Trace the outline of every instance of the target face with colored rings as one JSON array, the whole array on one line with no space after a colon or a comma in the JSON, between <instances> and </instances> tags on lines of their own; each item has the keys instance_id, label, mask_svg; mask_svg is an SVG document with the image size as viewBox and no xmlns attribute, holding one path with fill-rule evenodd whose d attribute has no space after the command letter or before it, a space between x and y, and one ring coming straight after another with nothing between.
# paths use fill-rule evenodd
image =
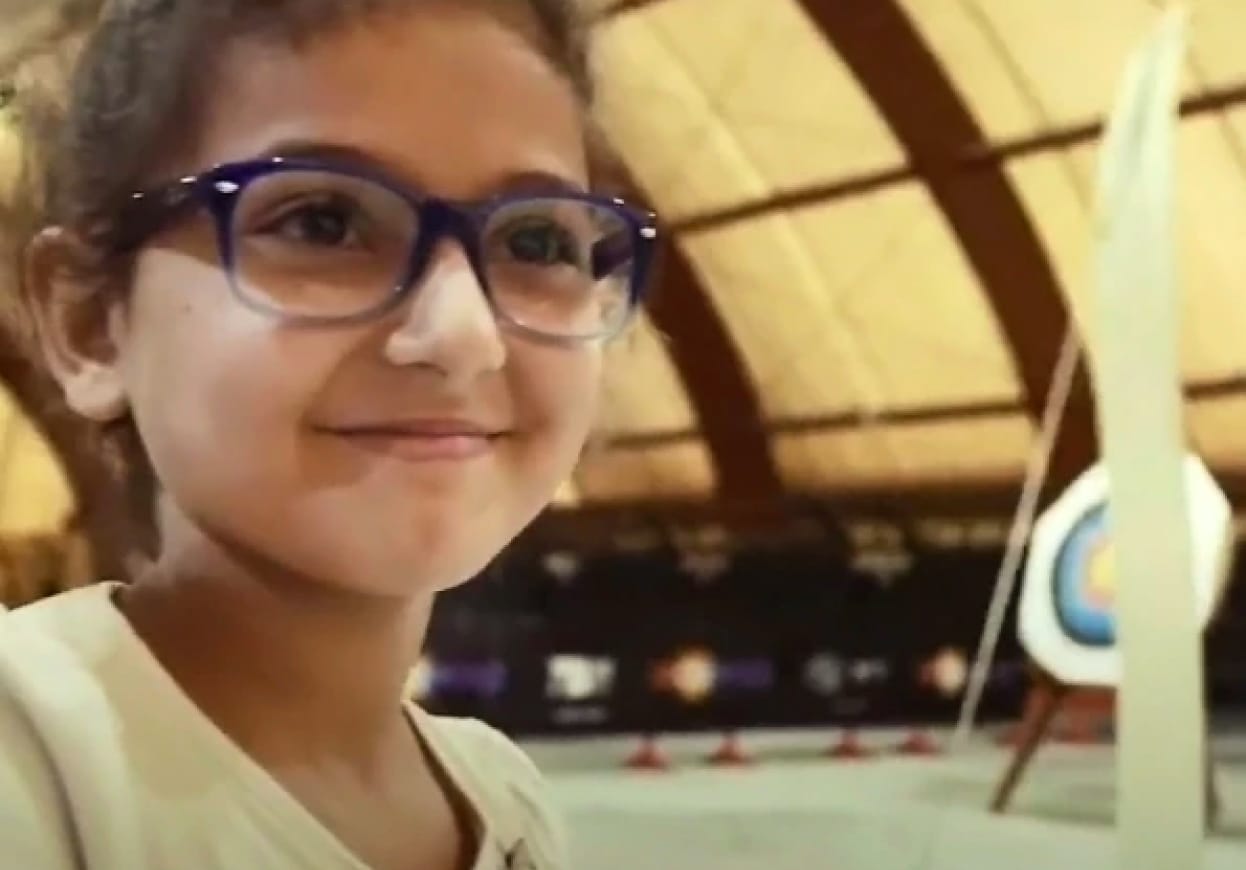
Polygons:
<instances>
[{"instance_id":1,"label":"target face with colored rings","mask_svg":"<svg viewBox=\"0 0 1246 870\"><path fill-rule=\"evenodd\" d=\"M1107 506L1101 504L1082 514L1075 523L1057 554L1052 589L1057 618L1064 632L1075 641L1089 647L1103 648L1112 646L1116 643L1115 610L1117 581L1114 552L1107 522Z\"/></svg>"},{"instance_id":2,"label":"target face with colored rings","mask_svg":"<svg viewBox=\"0 0 1246 870\"><path fill-rule=\"evenodd\" d=\"M1066 685L1118 687L1121 665L1115 616L1119 578L1109 516L1109 483L1106 468L1100 463L1081 475L1039 518L1032 531L1020 602L1018 631L1024 648L1037 664ZM1188 454L1183 465L1187 514L1190 522L1192 553L1188 580L1194 587L1199 624L1205 628L1221 598L1229 572L1233 538L1232 517L1227 498L1199 458Z\"/></svg>"}]
</instances>

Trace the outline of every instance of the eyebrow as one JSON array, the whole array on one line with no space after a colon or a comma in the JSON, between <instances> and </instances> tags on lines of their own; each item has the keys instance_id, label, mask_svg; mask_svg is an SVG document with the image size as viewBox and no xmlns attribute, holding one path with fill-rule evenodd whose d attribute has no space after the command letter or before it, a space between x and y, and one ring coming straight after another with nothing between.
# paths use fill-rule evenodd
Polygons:
<instances>
[{"instance_id":1,"label":"eyebrow","mask_svg":"<svg viewBox=\"0 0 1246 870\"><path fill-rule=\"evenodd\" d=\"M412 187L422 193L430 192L428 186L419 182L404 181L411 173L363 149L355 146L327 141L304 139L291 139L277 142L266 148L256 156L260 159L286 158L318 160L329 164L374 172L401 185ZM582 183L554 172L537 169L514 170L491 180L483 188L493 195L512 193L553 194L583 194L589 192Z\"/></svg>"}]
</instances>

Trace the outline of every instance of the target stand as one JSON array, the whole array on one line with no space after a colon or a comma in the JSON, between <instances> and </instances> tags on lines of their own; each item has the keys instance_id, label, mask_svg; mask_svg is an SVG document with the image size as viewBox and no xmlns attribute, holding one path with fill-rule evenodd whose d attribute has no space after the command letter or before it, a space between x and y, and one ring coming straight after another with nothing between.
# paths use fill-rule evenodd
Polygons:
<instances>
[{"instance_id":1,"label":"target stand","mask_svg":"<svg viewBox=\"0 0 1246 870\"><path fill-rule=\"evenodd\" d=\"M1115 690L1121 682L1121 656L1117 645L1115 611L1116 575L1114 549L1108 521L1108 480L1106 468L1100 463L1082 474L1035 523L1024 576L1019 615L1019 637L1035 668L1035 687L1021 724L1012 758L992 798L991 811L1005 813L1035 753L1048 737L1057 716L1074 695L1085 690ZM1231 565L1233 548L1232 516L1228 500L1199 458L1187 454L1183 467L1193 548L1191 574L1194 582L1200 628L1205 632L1222 600ZM1206 755L1206 796L1209 825L1214 825L1219 809L1210 747Z\"/></svg>"}]
</instances>

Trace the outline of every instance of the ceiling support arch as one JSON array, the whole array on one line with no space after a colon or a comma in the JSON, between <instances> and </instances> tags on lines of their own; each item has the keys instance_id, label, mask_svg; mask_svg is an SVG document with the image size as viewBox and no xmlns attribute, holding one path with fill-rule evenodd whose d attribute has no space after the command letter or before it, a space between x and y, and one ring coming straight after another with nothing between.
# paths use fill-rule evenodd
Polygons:
<instances>
[{"instance_id":1,"label":"ceiling support arch","mask_svg":"<svg viewBox=\"0 0 1246 870\"><path fill-rule=\"evenodd\" d=\"M649 312L656 329L667 338L666 349L687 394L716 474L717 494L723 500L757 502L780 498L784 489L771 452L762 403L744 361L710 295L676 238L667 242Z\"/></svg>"},{"instance_id":2,"label":"ceiling support arch","mask_svg":"<svg viewBox=\"0 0 1246 870\"><path fill-rule=\"evenodd\" d=\"M672 229L679 233L702 232L808 207L824 207L838 201L868 195L925 180L925 167L904 163L889 168L778 191L772 194L681 218ZM1013 139L993 142L986 149L976 149L958 156L955 165L958 172L967 173L979 171L982 167L997 168L1012 160L1074 148L1099 139L1104 132L1105 122L1097 120L1043 131ZM1246 103L1246 81L1227 86L1210 88L1200 93L1183 98L1179 105L1180 117L1187 119L1229 111Z\"/></svg>"},{"instance_id":3,"label":"ceiling support arch","mask_svg":"<svg viewBox=\"0 0 1246 870\"><path fill-rule=\"evenodd\" d=\"M862 186L884 186L914 177L922 179L958 241L985 294L1009 350L1020 385L1023 408L1036 424L1041 417L1070 315L1050 261L1020 199L1003 170L1004 156L966 166L966 155L991 154L994 149L967 104L897 0L795 0L849 68L906 152L908 166ZM1098 453L1094 403L1083 357L1078 367L1061 429L1053 445L1047 484L1050 492L1061 488L1094 460ZM604 8L603 18L635 13L665 0L621 0ZM1076 132L1093 136L1094 130Z\"/></svg>"},{"instance_id":4,"label":"ceiling support arch","mask_svg":"<svg viewBox=\"0 0 1246 870\"><path fill-rule=\"evenodd\" d=\"M929 192L957 238L985 294L1010 351L1021 387L1023 403L1034 422L1040 421L1070 314L1050 261L1021 200L999 164L986 164L969 173L958 170L964 154L989 150L990 142L963 98L897 0L797 0L805 12L855 76L907 154L909 165L920 167ZM1062 426L1054 444L1049 471L1049 488L1062 487L1092 462L1098 453L1094 404L1083 359L1079 366Z\"/></svg>"},{"instance_id":5,"label":"ceiling support arch","mask_svg":"<svg viewBox=\"0 0 1246 870\"><path fill-rule=\"evenodd\" d=\"M654 326L665 339L666 350L688 398L715 474L718 501L753 504L778 501L784 494L784 485L772 454L764 408L743 357L709 291L675 235L667 229L647 311ZM608 180L637 202L652 203L654 191L646 191L628 171L625 155L613 154ZM598 16L598 22L636 11L659 0L626 0L605 8Z\"/></svg>"}]
</instances>

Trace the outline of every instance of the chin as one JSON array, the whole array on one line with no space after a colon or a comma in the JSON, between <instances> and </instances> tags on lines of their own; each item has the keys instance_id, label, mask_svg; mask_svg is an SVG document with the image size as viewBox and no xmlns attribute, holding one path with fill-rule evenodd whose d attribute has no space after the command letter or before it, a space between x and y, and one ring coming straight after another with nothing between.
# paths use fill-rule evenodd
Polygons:
<instances>
[{"instance_id":1,"label":"chin","mask_svg":"<svg viewBox=\"0 0 1246 870\"><path fill-rule=\"evenodd\" d=\"M322 537L316 548L323 555L306 554L300 561L313 566L312 576L319 576L339 586L368 594L398 598L431 595L460 585L479 575L505 546L501 535L491 534L479 524L461 523L452 528L439 524L435 527L419 529L404 536L359 532L346 541L339 535Z\"/></svg>"},{"instance_id":2,"label":"chin","mask_svg":"<svg viewBox=\"0 0 1246 870\"><path fill-rule=\"evenodd\" d=\"M457 565L450 560L408 559L396 556L388 559L374 558L363 559L347 564L333 564L328 560L309 560L307 569L297 570L298 574L310 581L352 595L398 600L428 597L463 584L477 575L484 566L475 571L465 568L461 559Z\"/></svg>"},{"instance_id":3,"label":"chin","mask_svg":"<svg viewBox=\"0 0 1246 870\"><path fill-rule=\"evenodd\" d=\"M501 474L473 482L449 492L425 486L409 487L391 477L368 486L350 487L312 499L292 500L300 509L284 513L281 521L247 524L251 544L302 575L340 589L393 598L431 595L463 584L483 572L545 505L543 486L518 486Z\"/></svg>"}]
</instances>

